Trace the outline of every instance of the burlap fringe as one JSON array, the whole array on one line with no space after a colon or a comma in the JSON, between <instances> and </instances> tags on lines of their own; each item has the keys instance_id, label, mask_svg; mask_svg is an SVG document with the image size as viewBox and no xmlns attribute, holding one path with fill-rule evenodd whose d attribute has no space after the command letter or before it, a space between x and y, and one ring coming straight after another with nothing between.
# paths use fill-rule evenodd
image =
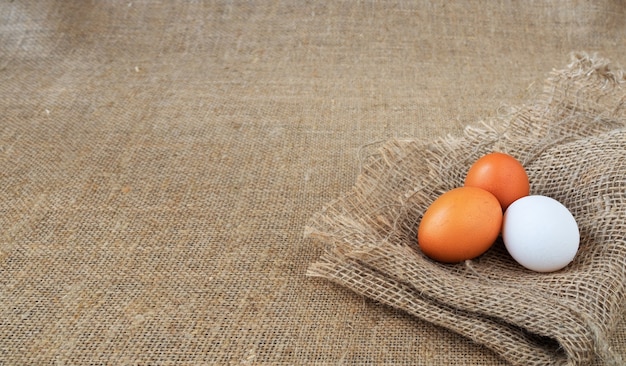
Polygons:
<instances>
[{"instance_id":1,"label":"burlap fringe","mask_svg":"<svg viewBox=\"0 0 626 366\"><path fill-rule=\"evenodd\" d=\"M616 323L621 317L626 291L626 219L623 214L626 188L626 79L623 71L596 55L575 53L566 68L552 72L546 83L544 92L529 103L482 125L467 128L461 137L450 136L428 143L412 140L389 140L363 161L359 177L352 191L332 202L313 217L305 230L306 235L325 245L326 253L308 269L307 275L326 278L372 299L403 310L421 319L454 331L489 348L511 364L528 365L586 365L592 363L623 364L621 356L612 351L608 339ZM416 226L428 205L442 193L461 184L469 165L479 157L491 151L501 151L511 154L523 162L531 179L531 193L548 195L561 201L573 212L581 230L581 248L574 262L564 270L550 274L531 273L512 262L500 242L478 259L455 265L438 264L423 256L417 247Z\"/></svg>"}]
</instances>

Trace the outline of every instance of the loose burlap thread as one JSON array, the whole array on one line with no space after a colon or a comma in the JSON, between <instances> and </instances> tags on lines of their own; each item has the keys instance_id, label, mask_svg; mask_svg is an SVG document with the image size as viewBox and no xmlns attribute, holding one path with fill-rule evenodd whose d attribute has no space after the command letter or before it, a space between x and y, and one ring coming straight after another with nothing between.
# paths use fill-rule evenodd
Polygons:
<instances>
[{"instance_id":1,"label":"loose burlap thread","mask_svg":"<svg viewBox=\"0 0 626 366\"><path fill-rule=\"evenodd\" d=\"M418 318L449 329L491 349L512 365L586 365L592 363L621 364L621 356L611 350L608 341L617 322L621 319L625 294L626 264L626 217L624 211L626 200L626 79L622 70L597 55L577 53L565 68L553 71L546 81L543 93L524 105L479 126L468 127L462 136L451 136L427 143L409 139L386 141L376 153L368 157L352 190L313 216L305 232L328 249L311 267L306 274L328 279L367 297L405 311ZM469 166L481 156L492 151L502 151L520 159L529 174L532 194L545 195L556 199L569 208L578 223L581 236L580 248L574 261L564 269L553 273L534 273L514 263L499 239L488 252L476 259L453 265L437 263L424 256L417 245L417 226L424 211L441 193L461 185Z\"/></svg>"}]
</instances>

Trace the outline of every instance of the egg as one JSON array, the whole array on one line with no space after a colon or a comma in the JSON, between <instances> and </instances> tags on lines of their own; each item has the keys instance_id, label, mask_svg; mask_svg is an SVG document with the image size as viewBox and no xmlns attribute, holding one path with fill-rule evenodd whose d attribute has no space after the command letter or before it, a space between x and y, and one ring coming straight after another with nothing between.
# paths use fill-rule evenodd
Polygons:
<instances>
[{"instance_id":1,"label":"egg","mask_svg":"<svg viewBox=\"0 0 626 366\"><path fill-rule=\"evenodd\" d=\"M499 152L495 152L483 156L479 159L469 168L464 182L464 186L470 186L482 188L490 192L496 196L500 203L503 211L513 202L522 197L529 195L530 187L528 176L522 164L515 158L507 154Z\"/></svg>"},{"instance_id":2,"label":"egg","mask_svg":"<svg viewBox=\"0 0 626 366\"><path fill-rule=\"evenodd\" d=\"M557 200L546 196L536 195L531 195L519 199L512 203L504 213L502 229L502 238L509 253L519 264L528 269L539 272L552 272L562 269L572 261L578 251L580 238L578 226L575 219L569 210Z\"/></svg>"},{"instance_id":3,"label":"egg","mask_svg":"<svg viewBox=\"0 0 626 366\"><path fill-rule=\"evenodd\" d=\"M448 263L454 263L477 257L487 251L495 241L500 233L503 217L502 210L499 202L494 195L480 188L472 187L459 187L446 192L437 198L427 209L423 215L418 227L418 246L425 255L437 261Z\"/></svg>"}]
</instances>

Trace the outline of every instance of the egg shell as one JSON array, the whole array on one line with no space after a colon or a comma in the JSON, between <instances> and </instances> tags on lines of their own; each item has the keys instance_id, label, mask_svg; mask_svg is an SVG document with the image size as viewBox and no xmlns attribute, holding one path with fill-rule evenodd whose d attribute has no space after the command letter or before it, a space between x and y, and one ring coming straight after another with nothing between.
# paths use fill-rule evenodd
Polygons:
<instances>
[{"instance_id":1,"label":"egg shell","mask_svg":"<svg viewBox=\"0 0 626 366\"><path fill-rule=\"evenodd\" d=\"M495 196L486 190L474 187L459 187L444 193L431 204L424 214L418 228L418 243L422 252L432 259L446 263L454 263L474 258L482 254L490 248L497 238L501 229L503 215L499 202Z\"/></svg>"},{"instance_id":2,"label":"egg shell","mask_svg":"<svg viewBox=\"0 0 626 366\"><path fill-rule=\"evenodd\" d=\"M506 248L512 257L521 265L528 269L539 272L552 272L562 269L572 261L578 251L580 238L578 226L571 212L560 202L550 197L538 195L531 195L519 199L512 203L504 213L502 236Z\"/></svg>"},{"instance_id":3,"label":"egg shell","mask_svg":"<svg viewBox=\"0 0 626 366\"><path fill-rule=\"evenodd\" d=\"M464 183L465 186L479 187L488 191L495 195L504 210L513 202L521 197L528 196L530 192L529 178L522 164L512 156L504 153L495 152L483 156L474 163L468 171Z\"/></svg>"}]
</instances>

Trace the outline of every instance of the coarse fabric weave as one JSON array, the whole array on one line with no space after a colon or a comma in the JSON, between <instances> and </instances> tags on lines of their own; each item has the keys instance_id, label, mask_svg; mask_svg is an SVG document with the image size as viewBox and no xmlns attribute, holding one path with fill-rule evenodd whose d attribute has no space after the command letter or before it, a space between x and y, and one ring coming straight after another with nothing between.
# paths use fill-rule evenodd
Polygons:
<instances>
[{"instance_id":1,"label":"coarse fabric weave","mask_svg":"<svg viewBox=\"0 0 626 366\"><path fill-rule=\"evenodd\" d=\"M302 233L312 217L333 200L349 192L383 142L394 140L401 149L427 145L447 135L461 137L466 125L480 126L482 121L495 121L494 132L539 93L552 68L563 69L573 51L611 61L613 71L626 62L626 7L623 0L514 2L509 0L429 1L382 0L366 1L0 0L0 365L429 365L505 365L508 359L482 339L477 341L434 323L361 295L321 278L305 276L309 268L326 250ZM589 314L608 342L611 354L626 356L626 321L608 309L606 315ZM492 280L482 261L475 263L477 279ZM598 267L597 277L608 277L614 270ZM518 339L529 341L531 333L520 328ZM533 165L550 156L537 152ZM614 227L613 236L623 235L624 228ZM474 324L469 318L458 327Z\"/></svg>"},{"instance_id":2,"label":"coarse fabric weave","mask_svg":"<svg viewBox=\"0 0 626 366\"><path fill-rule=\"evenodd\" d=\"M514 365L587 365L597 357L606 362L621 365L620 356L612 353L608 340L622 314L626 282L626 135L626 79L622 70L612 70L604 60L578 55L568 68L555 72L547 82L546 92L535 100L513 112L510 118L482 128L468 128L464 136L431 142L392 140L370 158L351 193L333 203L314 217L308 234L330 244L330 250L309 270L311 275L327 278L374 299L406 311L422 319L453 330L492 349ZM500 242L484 255L457 265L443 265L429 259L419 250L417 228L421 216L439 195L463 184L464 177L473 161L492 151L505 152L520 160L527 170L531 184L531 193L551 197L562 203L571 211L579 226L581 242L576 258L565 269L551 273L535 273L515 264Z\"/></svg>"}]
</instances>

